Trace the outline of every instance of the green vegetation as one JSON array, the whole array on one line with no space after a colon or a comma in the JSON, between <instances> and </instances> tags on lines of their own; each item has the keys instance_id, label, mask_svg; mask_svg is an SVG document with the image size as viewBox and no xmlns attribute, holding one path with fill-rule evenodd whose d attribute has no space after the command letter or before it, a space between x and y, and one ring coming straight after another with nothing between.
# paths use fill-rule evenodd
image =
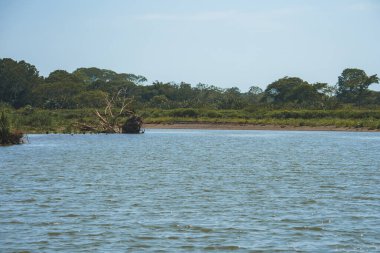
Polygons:
<instances>
[{"instance_id":1,"label":"green vegetation","mask_svg":"<svg viewBox=\"0 0 380 253\"><path fill-rule=\"evenodd\" d=\"M0 146L5 145L9 145L18 144L22 143L22 139L23 135L21 132L12 132L11 130L10 123L8 118L5 114L3 111L0 117Z\"/></svg>"},{"instance_id":2,"label":"green vegetation","mask_svg":"<svg viewBox=\"0 0 380 253\"><path fill-rule=\"evenodd\" d=\"M128 108L130 115L135 113L143 118L145 123L169 123L192 122L303 126L327 126L380 129L380 93L369 89L370 85L380 83L377 75L368 76L363 70L350 68L343 70L334 87L324 83L309 83L297 77L284 77L269 84L265 90L253 85L247 92L242 92L236 87L225 89L201 83L194 86L184 82L178 83L163 83L158 81L148 84L145 77L133 74L117 73L113 71L95 68L80 68L70 73L64 70L53 71L48 77L41 77L34 66L24 61L15 61L11 59L0 59L0 108L10 116L10 120L15 127L27 132L76 132L81 130L80 125L90 125L97 121L95 110L101 113L108 104L107 98L111 98L121 90L129 103ZM109 113L117 115L121 105L116 104ZM122 114L116 119L121 122L126 122L128 116Z\"/></svg>"},{"instance_id":3,"label":"green vegetation","mask_svg":"<svg viewBox=\"0 0 380 253\"><path fill-rule=\"evenodd\" d=\"M154 109L138 110L137 114L142 116L145 123L163 124L184 123L220 123L266 125L293 126L309 126L313 127L324 126L330 126L350 128L366 128L372 130L380 130L380 109L359 109L315 110L304 109L280 110L262 109L254 112L246 110L227 110L195 109L187 108L185 109ZM81 132L81 126L77 123L92 124L98 120L94 113L94 109L59 109L55 110L41 109L35 109L31 112L26 112L25 108L19 109L8 109L8 112L12 114L12 120L17 128L25 132L36 133L47 132L66 133ZM121 117L120 122L126 122L129 117Z\"/></svg>"}]
</instances>

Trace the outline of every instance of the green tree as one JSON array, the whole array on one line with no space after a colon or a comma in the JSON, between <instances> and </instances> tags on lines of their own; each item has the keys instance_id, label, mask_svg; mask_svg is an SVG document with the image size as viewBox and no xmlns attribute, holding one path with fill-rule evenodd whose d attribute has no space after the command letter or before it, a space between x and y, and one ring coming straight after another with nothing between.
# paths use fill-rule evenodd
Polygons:
<instances>
[{"instance_id":1,"label":"green tree","mask_svg":"<svg viewBox=\"0 0 380 253\"><path fill-rule=\"evenodd\" d=\"M0 100L8 103L17 108L25 105L30 102L30 93L32 89L42 82L42 78L40 77L38 72L36 68L32 65L23 61L18 62L8 58L3 58L5 59L0 59Z\"/></svg>"},{"instance_id":2,"label":"green tree","mask_svg":"<svg viewBox=\"0 0 380 253\"><path fill-rule=\"evenodd\" d=\"M111 82L112 81L125 81L132 82L135 84L140 84L146 82L147 80L144 76L131 74L121 73L119 74L111 70L95 68L91 68L79 68L72 73L84 80L86 81L84 82L91 83L97 81Z\"/></svg>"},{"instance_id":3,"label":"green tree","mask_svg":"<svg viewBox=\"0 0 380 253\"><path fill-rule=\"evenodd\" d=\"M246 94L246 97L249 104L258 104L262 98L263 96L263 91L260 87L256 86L251 86Z\"/></svg>"},{"instance_id":4,"label":"green tree","mask_svg":"<svg viewBox=\"0 0 380 253\"><path fill-rule=\"evenodd\" d=\"M204 108L208 108L217 109L223 106L224 102L222 101L224 96L223 94L224 90L220 88L213 85L209 85L201 83L200 83L196 85L197 86L193 89L194 91L194 96L192 99L192 105L195 107Z\"/></svg>"},{"instance_id":5,"label":"green tree","mask_svg":"<svg viewBox=\"0 0 380 253\"><path fill-rule=\"evenodd\" d=\"M194 95L194 94L193 90L190 84L183 82L181 82L179 86L178 93L178 99L182 100L183 101L187 100L191 100Z\"/></svg>"},{"instance_id":6,"label":"green tree","mask_svg":"<svg viewBox=\"0 0 380 253\"><path fill-rule=\"evenodd\" d=\"M337 97L339 101L349 103L354 103L360 105L365 102L365 98L369 93L369 89L368 89L370 85L375 83L379 83L379 79L376 74L371 76L367 76L367 75L363 70L352 68L346 68L338 78L337 89Z\"/></svg>"},{"instance_id":7,"label":"green tree","mask_svg":"<svg viewBox=\"0 0 380 253\"><path fill-rule=\"evenodd\" d=\"M249 89L248 93L254 95L258 95L262 93L263 91L260 87L256 86L251 86Z\"/></svg>"},{"instance_id":8,"label":"green tree","mask_svg":"<svg viewBox=\"0 0 380 253\"><path fill-rule=\"evenodd\" d=\"M246 105L243 99L242 100L242 95L239 89L240 88L234 87L226 89L225 88L221 102L219 106L222 109L241 109Z\"/></svg>"},{"instance_id":9,"label":"green tree","mask_svg":"<svg viewBox=\"0 0 380 253\"><path fill-rule=\"evenodd\" d=\"M73 104L76 105L81 108L99 108L104 107L106 106L105 102L105 98L108 94L107 93L100 90L92 90L90 91L83 91L81 92L73 98Z\"/></svg>"},{"instance_id":10,"label":"green tree","mask_svg":"<svg viewBox=\"0 0 380 253\"><path fill-rule=\"evenodd\" d=\"M318 83L313 85L297 77L284 77L274 82L267 86L263 99L267 102L272 103L276 105L290 105L292 104L303 107L311 107L320 106L322 101L323 93L320 91L328 84L324 84Z\"/></svg>"},{"instance_id":11,"label":"green tree","mask_svg":"<svg viewBox=\"0 0 380 253\"><path fill-rule=\"evenodd\" d=\"M75 108L78 108L79 106L75 98L78 95L86 89L84 84L68 82L56 82L54 83L50 83L42 84L37 87L33 90L33 97L35 105L49 109Z\"/></svg>"},{"instance_id":12,"label":"green tree","mask_svg":"<svg viewBox=\"0 0 380 253\"><path fill-rule=\"evenodd\" d=\"M150 101L150 105L153 107L163 109L168 109L169 107L169 102L168 98L164 95L155 95Z\"/></svg>"},{"instance_id":13,"label":"green tree","mask_svg":"<svg viewBox=\"0 0 380 253\"><path fill-rule=\"evenodd\" d=\"M71 74L64 70L56 70L52 72L51 72L47 78L45 80L46 83L65 82L76 83L80 83L85 81L78 75L72 74Z\"/></svg>"}]
</instances>

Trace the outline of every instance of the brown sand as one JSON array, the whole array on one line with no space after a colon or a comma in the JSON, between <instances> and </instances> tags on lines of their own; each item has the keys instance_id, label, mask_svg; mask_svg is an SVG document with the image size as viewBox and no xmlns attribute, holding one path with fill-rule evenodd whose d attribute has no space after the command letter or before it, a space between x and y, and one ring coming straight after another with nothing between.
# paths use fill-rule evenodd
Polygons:
<instances>
[{"instance_id":1,"label":"brown sand","mask_svg":"<svg viewBox=\"0 0 380 253\"><path fill-rule=\"evenodd\" d=\"M249 124L227 123L171 123L153 124L144 124L144 128L149 129L201 129L224 130L272 130L295 131L338 131L361 132L379 132L379 129L357 128L342 127L328 126L319 126L315 127L309 126L300 126L274 125L261 125Z\"/></svg>"}]
</instances>

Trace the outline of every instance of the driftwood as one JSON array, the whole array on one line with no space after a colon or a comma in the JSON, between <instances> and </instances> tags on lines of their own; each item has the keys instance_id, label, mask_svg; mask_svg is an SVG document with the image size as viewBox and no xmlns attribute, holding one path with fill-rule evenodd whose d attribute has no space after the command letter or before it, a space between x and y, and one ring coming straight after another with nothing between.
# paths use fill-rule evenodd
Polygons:
<instances>
[{"instance_id":1,"label":"driftwood","mask_svg":"<svg viewBox=\"0 0 380 253\"><path fill-rule=\"evenodd\" d=\"M95 127L96 126L89 125L81 122L79 123L73 124L82 132L101 132L101 130L100 129Z\"/></svg>"},{"instance_id":2,"label":"driftwood","mask_svg":"<svg viewBox=\"0 0 380 253\"><path fill-rule=\"evenodd\" d=\"M122 129L122 133L134 133L132 134L144 133L144 130L141 129L142 127L143 122L141 117L134 115L133 115L123 124Z\"/></svg>"},{"instance_id":3,"label":"driftwood","mask_svg":"<svg viewBox=\"0 0 380 253\"><path fill-rule=\"evenodd\" d=\"M134 97L127 97L126 89L120 89L114 96L110 97L109 95L105 96L106 107L105 107L104 111L95 110L95 115L98 121L93 125L79 123L80 131L88 131L104 133L142 133L141 128L143 123L141 117L136 116L134 112L129 109L134 100ZM122 125L119 119L128 117L127 121Z\"/></svg>"}]
</instances>

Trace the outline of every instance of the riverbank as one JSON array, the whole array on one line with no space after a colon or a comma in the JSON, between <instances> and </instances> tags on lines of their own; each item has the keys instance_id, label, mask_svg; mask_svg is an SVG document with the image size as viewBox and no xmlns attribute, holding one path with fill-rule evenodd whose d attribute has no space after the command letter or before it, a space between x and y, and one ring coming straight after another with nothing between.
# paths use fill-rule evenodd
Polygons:
<instances>
[{"instance_id":1,"label":"riverbank","mask_svg":"<svg viewBox=\"0 0 380 253\"><path fill-rule=\"evenodd\" d=\"M181 110L177 109L169 110L151 110L147 109L135 112L143 118L145 128L190 129L265 130L313 131L325 131L380 132L380 109L364 109L360 110L356 109L334 110L265 110L253 112L249 112L244 110L217 110L195 109ZM93 125L98 121L92 108L82 109L60 109L54 110L22 108L17 110L10 108L0 108L0 112L5 111L9 116L12 127L26 133L82 133L81 124ZM127 116L119 119L121 124L127 120Z\"/></svg>"},{"instance_id":2,"label":"riverbank","mask_svg":"<svg viewBox=\"0 0 380 253\"><path fill-rule=\"evenodd\" d=\"M224 123L172 123L154 124L150 123L148 124L144 124L144 129L193 129L216 130L255 130L290 131L334 131L357 132L380 132L380 129L371 129L363 127L356 128L348 127L324 126L301 126L279 125L266 125L246 124Z\"/></svg>"}]
</instances>

